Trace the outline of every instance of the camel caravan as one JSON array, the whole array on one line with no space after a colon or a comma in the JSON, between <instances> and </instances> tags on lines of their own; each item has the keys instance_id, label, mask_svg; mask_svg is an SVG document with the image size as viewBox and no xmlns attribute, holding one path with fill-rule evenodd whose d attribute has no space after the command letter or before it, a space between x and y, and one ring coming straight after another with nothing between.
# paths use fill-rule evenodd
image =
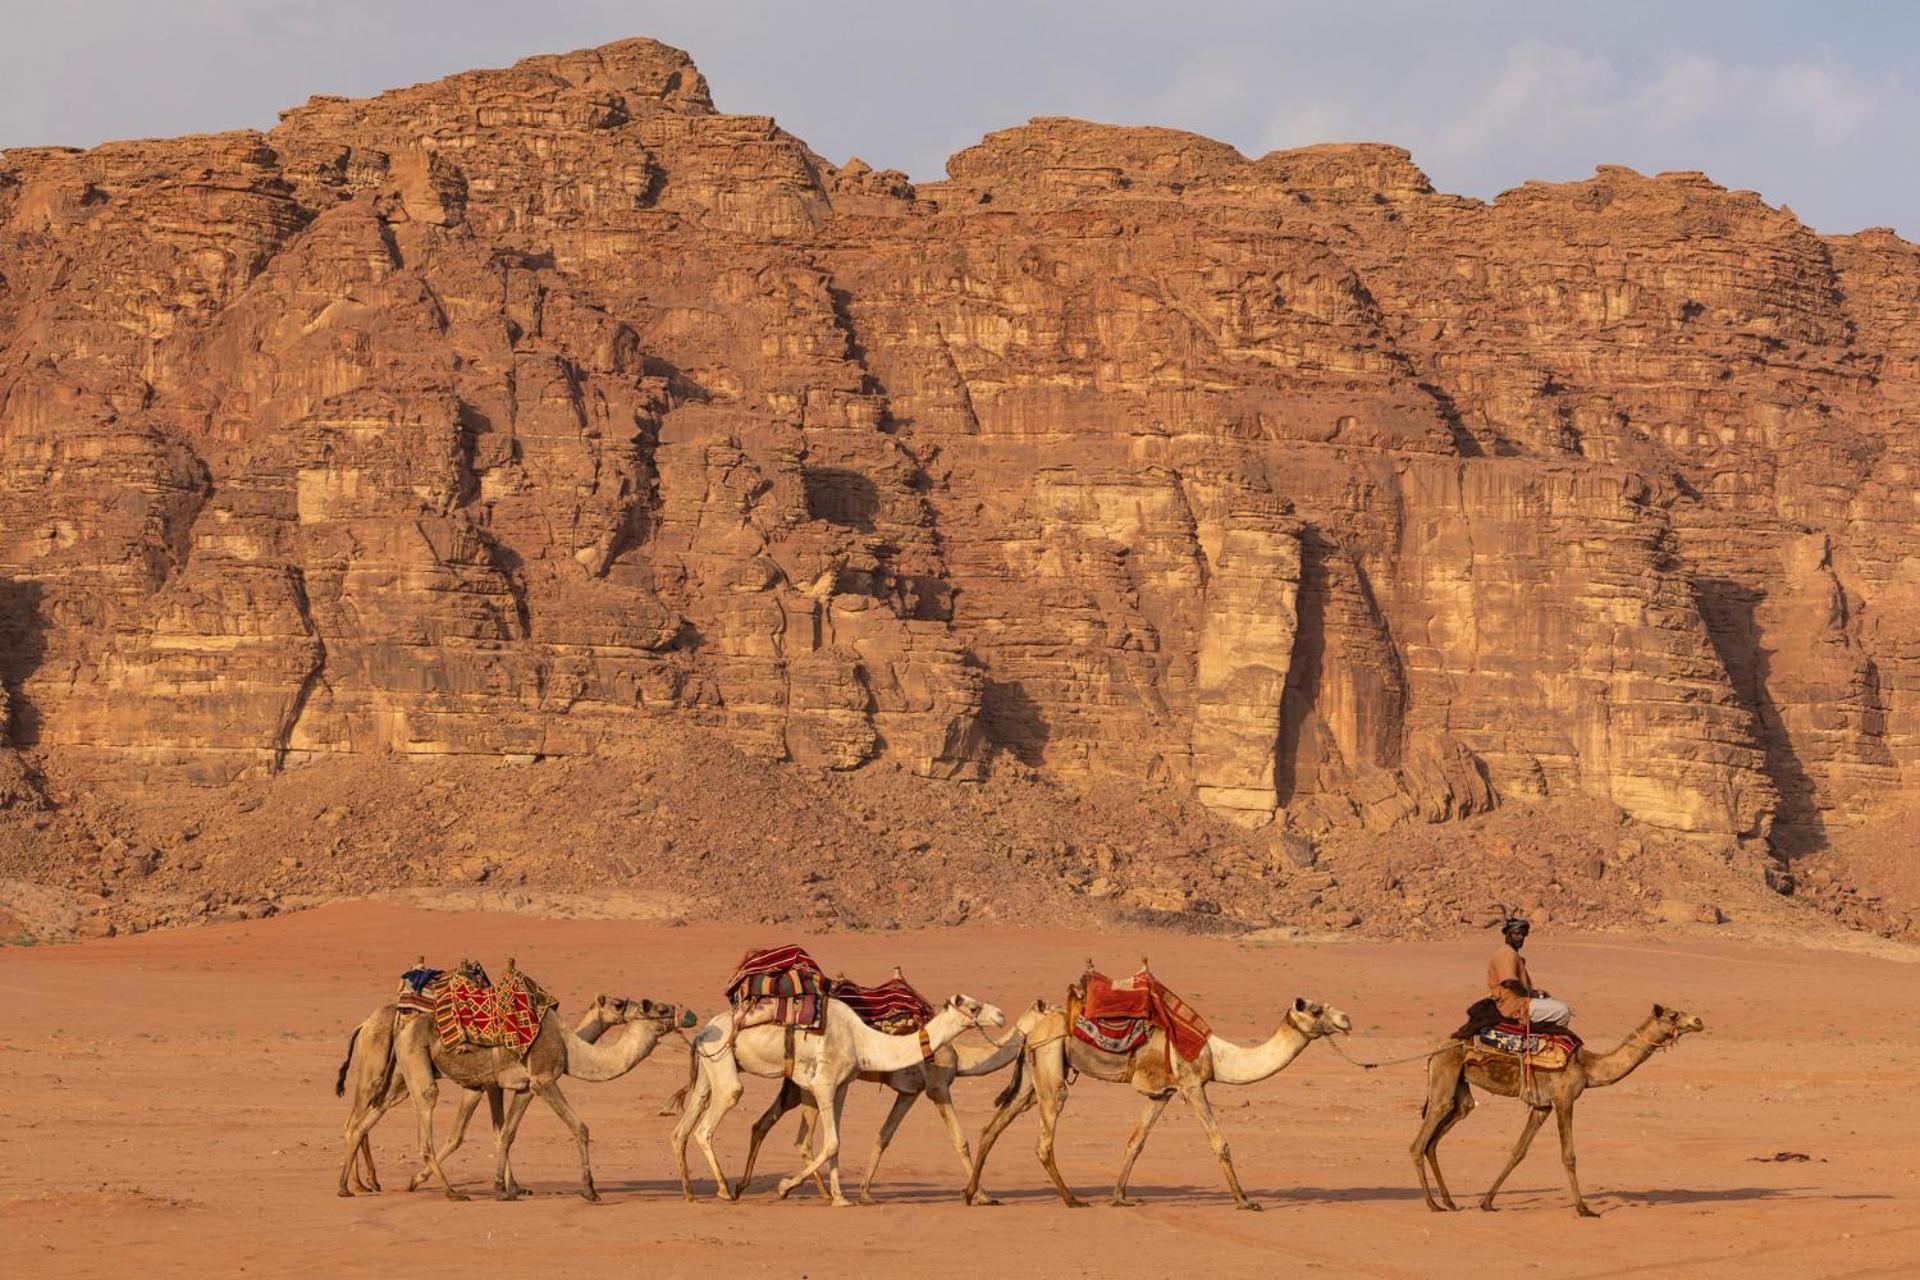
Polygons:
<instances>
[{"instance_id":1,"label":"camel caravan","mask_svg":"<svg viewBox=\"0 0 1920 1280\"><path fill-rule=\"evenodd\" d=\"M436 1180L447 1198L464 1200L443 1171L484 1097L494 1130L494 1197L519 1198L509 1156L522 1118L536 1094L559 1116L578 1146L582 1198L597 1202L586 1127L559 1088L562 1077L602 1082L627 1074L670 1036L686 1042L689 1077L661 1111L679 1116L669 1140L684 1197L696 1199L687 1146L696 1143L721 1201L745 1196L763 1143L790 1110L803 1112L795 1141L800 1166L776 1185L782 1199L810 1181L833 1206L869 1203L879 1162L905 1116L924 1094L941 1116L961 1166L961 1194L968 1204L996 1204L981 1186L987 1159L1006 1128L1031 1107L1040 1111L1035 1153L1064 1205L1080 1207L1054 1160L1056 1137L1070 1088L1078 1078L1128 1085L1144 1100L1120 1163L1109 1203L1126 1207L1133 1168L1168 1103L1178 1096L1197 1116L1236 1206L1257 1211L1241 1184L1208 1095L1210 1085L1257 1085L1284 1070L1317 1040L1351 1033L1350 1015L1322 1002L1297 997L1266 1040L1247 1046L1214 1035L1208 1021L1155 977L1144 959L1135 975L1117 982L1087 965L1059 1005L1037 999L1009 1025L1002 1009L961 993L934 1007L899 972L873 988L828 976L802 948L786 946L746 954L726 988L727 1008L701 1026L693 1011L675 1003L598 995L571 1026L559 1017L557 1001L511 961L497 983L473 960L445 972L418 962L353 1032L334 1089L349 1102L338 1194L348 1196L381 1190L368 1137L381 1115L406 1100L413 1105L420 1162L406 1189ZM1533 986L1522 959L1527 923L1510 919L1488 971L1488 996L1469 1008L1467 1024L1436 1048L1400 1062L1427 1061L1427 1091L1412 1161L1428 1208L1456 1209L1437 1162L1438 1142L1475 1108L1474 1089L1523 1102L1526 1121L1509 1161L1479 1202L1486 1210L1550 1114L1557 1120L1563 1163L1577 1214L1594 1216L1581 1193L1574 1156L1572 1108L1587 1088L1615 1084L1684 1035L1705 1029L1700 1018L1660 1005L1612 1051L1589 1051L1568 1026L1572 1010ZM844 1103L855 1080L883 1084L895 1094L853 1200L843 1194L839 1164ZM753 1125L743 1170L730 1183L713 1144L718 1127L741 1099L747 1075L779 1082L778 1093ZM951 1093L957 1079L1010 1073L975 1150L963 1133ZM443 1079L460 1089L458 1113L444 1146L435 1142L434 1111Z\"/></svg>"}]
</instances>

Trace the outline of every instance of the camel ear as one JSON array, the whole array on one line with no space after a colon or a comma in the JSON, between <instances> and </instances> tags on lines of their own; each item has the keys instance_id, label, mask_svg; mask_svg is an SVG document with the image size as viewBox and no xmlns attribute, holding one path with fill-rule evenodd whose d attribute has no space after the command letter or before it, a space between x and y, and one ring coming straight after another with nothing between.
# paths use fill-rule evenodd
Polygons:
<instances>
[{"instance_id":1,"label":"camel ear","mask_svg":"<svg viewBox=\"0 0 1920 1280\"><path fill-rule=\"evenodd\" d=\"M1294 1006L1296 1011L1305 1012L1307 1008L1307 1001L1303 998L1297 997Z\"/></svg>"},{"instance_id":2,"label":"camel ear","mask_svg":"<svg viewBox=\"0 0 1920 1280\"><path fill-rule=\"evenodd\" d=\"M604 992L596 995L593 1004L603 1006L609 1003L609 998Z\"/></svg>"},{"instance_id":3,"label":"camel ear","mask_svg":"<svg viewBox=\"0 0 1920 1280\"><path fill-rule=\"evenodd\" d=\"M1667 1015L1667 1011L1663 1005L1656 1003L1653 1006L1653 1016L1657 1018L1665 1018Z\"/></svg>"}]
</instances>

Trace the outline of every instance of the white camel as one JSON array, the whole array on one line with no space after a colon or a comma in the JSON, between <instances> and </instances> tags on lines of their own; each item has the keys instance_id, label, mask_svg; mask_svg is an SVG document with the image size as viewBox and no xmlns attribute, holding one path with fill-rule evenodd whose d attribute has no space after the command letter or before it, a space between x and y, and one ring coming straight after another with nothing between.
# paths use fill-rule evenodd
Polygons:
<instances>
[{"instance_id":1,"label":"white camel","mask_svg":"<svg viewBox=\"0 0 1920 1280\"><path fill-rule=\"evenodd\" d=\"M833 1205L851 1206L842 1193L838 1171L839 1121L848 1086L862 1071L888 1073L918 1066L971 1026L1004 1026L1006 1017L998 1008L957 994L915 1035L893 1036L873 1029L840 1001L828 1000L820 1034L793 1033L789 1060L787 1028L769 1023L735 1030L732 1011L714 1017L693 1039L695 1079L671 1139L685 1198L694 1199L686 1155L688 1137L698 1141L713 1175L720 1200L736 1198L712 1145L712 1133L744 1093L740 1074L792 1081L810 1096L818 1115L819 1148L798 1172L778 1184L781 1198L824 1167Z\"/></svg>"},{"instance_id":2,"label":"white camel","mask_svg":"<svg viewBox=\"0 0 1920 1280\"><path fill-rule=\"evenodd\" d=\"M622 1077L650 1054L662 1036L693 1019L673 1006L647 1001L628 1001L619 1019L625 1030L609 1043L589 1042L568 1029L549 1008L524 1056L505 1048L445 1047L429 1018L418 1016L399 1018L393 1038L394 1067L416 1110L420 1154L451 1200L468 1198L450 1187L433 1142L432 1115L441 1076L470 1091L497 1089L509 1096L496 1141L495 1187L497 1199L516 1199L517 1189L507 1177L510 1150L520 1122L533 1095L543 1098L572 1132L580 1155L583 1199L597 1201L589 1159L588 1131L561 1093L557 1082L563 1076L598 1082ZM349 1121L338 1193L350 1196L349 1177L362 1141L383 1110L384 1094L362 1096L360 1112Z\"/></svg>"},{"instance_id":3,"label":"white camel","mask_svg":"<svg viewBox=\"0 0 1920 1280\"><path fill-rule=\"evenodd\" d=\"M871 1186L880 1161L901 1123L923 1092L930 1099L947 1127L949 1138L960 1159L964 1178L971 1175L972 1153L952 1101L951 1088L955 1079L987 1076L1005 1068L1019 1057L1031 1027L1044 1015L1044 1004L1038 1002L1015 1022L1014 1030L1001 1040L977 1046L958 1040L939 1049L930 1061L893 1072L861 1071L859 1081L882 1084L894 1090L897 1096L878 1133L856 1197L860 1204L874 1204ZM782 1116L797 1107L804 1111L794 1145L805 1159L819 1117L808 1096L791 1081L784 1081L780 1092L753 1126L745 1167L734 1193L740 1197L750 1185L762 1142Z\"/></svg>"}]
</instances>

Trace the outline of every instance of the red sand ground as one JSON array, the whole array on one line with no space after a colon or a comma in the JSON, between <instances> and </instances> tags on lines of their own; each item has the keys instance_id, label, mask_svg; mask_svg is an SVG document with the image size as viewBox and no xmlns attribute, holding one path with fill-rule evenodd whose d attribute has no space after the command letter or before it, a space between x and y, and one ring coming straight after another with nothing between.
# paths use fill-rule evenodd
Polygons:
<instances>
[{"instance_id":1,"label":"red sand ground","mask_svg":"<svg viewBox=\"0 0 1920 1280\"><path fill-rule=\"evenodd\" d=\"M415 956L516 958L575 1010L597 990L696 1002L704 1015L742 948L790 936L768 927L686 926L441 913L355 902L274 919L51 948L0 950L6 1021L0 1052L0 1275L545 1275L560 1267L656 1276L1217 1274L1423 1277L1486 1274L1857 1277L1920 1274L1917 969L1888 947L1881 956L1682 939L1640 941L1545 932L1530 952L1537 978L1575 1002L1588 1037L1609 1044L1658 999L1702 1014L1710 1029L1579 1108L1581 1174L1599 1221L1572 1215L1550 1128L1509 1184L1502 1213L1430 1214L1421 1204L1407 1153L1423 1092L1418 1065L1363 1074L1320 1045L1264 1086L1213 1091L1243 1179L1268 1213L1234 1212L1196 1124L1174 1105L1135 1172L1136 1209L1062 1209L1032 1155L1033 1117L1023 1117L995 1154L986 1183L1009 1203L975 1210L959 1203L957 1163L929 1107L910 1115L877 1183L881 1207L830 1211L807 1194L777 1203L764 1182L744 1205L681 1202L656 1105L686 1071L677 1041L622 1081L567 1090L592 1130L602 1206L577 1200L571 1142L538 1103L523 1130L514 1166L539 1195L519 1203L450 1203L427 1192L342 1200L333 1195L342 1109L330 1089L348 1031ZM1148 952L1158 973L1238 1039L1264 1035L1296 992L1329 1000L1355 1015L1354 1057L1409 1054L1451 1029L1481 970L1484 942L1310 944L975 928L801 938L828 967L879 976L897 961L929 995L965 990L1015 1011L1040 994L1055 996L1087 955L1118 971ZM1062 1124L1061 1165L1081 1194L1104 1197L1137 1105L1129 1090L1082 1080ZM1455 1191L1478 1192L1497 1168L1522 1120L1515 1102L1490 1099L1443 1149ZM848 1177L856 1180L885 1100L859 1085L848 1103ZM404 1182L412 1124L396 1114L375 1135L388 1185ZM723 1131L725 1160L737 1172L747 1129L772 1087L759 1081ZM472 1192L484 1193L489 1167L484 1140L454 1156L450 1172ZM984 1123L1000 1079L961 1083L958 1097L969 1129ZM784 1128L762 1169L791 1169ZM1809 1162L1756 1162L1783 1150L1807 1153Z\"/></svg>"}]
</instances>

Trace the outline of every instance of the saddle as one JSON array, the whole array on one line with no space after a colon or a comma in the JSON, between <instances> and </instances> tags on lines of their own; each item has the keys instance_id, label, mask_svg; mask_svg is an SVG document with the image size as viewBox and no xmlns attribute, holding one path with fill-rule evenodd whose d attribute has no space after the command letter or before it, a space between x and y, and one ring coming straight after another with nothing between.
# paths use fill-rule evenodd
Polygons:
<instances>
[{"instance_id":1,"label":"saddle","mask_svg":"<svg viewBox=\"0 0 1920 1280\"><path fill-rule=\"evenodd\" d=\"M511 959L504 978L495 985L478 963L467 959L452 973L431 969L422 964L402 975L397 1003L404 1012L430 1013L442 1044L448 1048L506 1048L524 1057L536 1037L545 1014L559 1005L534 979L518 970Z\"/></svg>"},{"instance_id":2,"label":"saddle","mask_svg":"<svg viewBox=\"0 0 1920 1280\"><path fill-rule=\"evenodd\" d=\"M1121 984L1088 967L1078 982L1068 988L1067 1002L1068 1028L1075 1037L1110 1054L1127 1055L1144 1045L1155 1028L1163 1032L1170 1062L1174 1053L1187 1062L1196 1059L1212 1033L1209 1023L1191 1007L1154 978L1144 964L1141 970Z\"/></svg>"},{"instance_id":3,"label":"saddle","mask_svg":"<svg viewBox=\"0 0 1920 1280\"><path fill-rule=\"evenodd\" d=\"M847 1005L867 1025L887 1034L904 1035L920 1031L933 1016L933 1008L904 978L897 967L892 977L877 986L864 987L843 977L835 978L828 996Z\"/></svg>"},{"instance_id":4,"label":"saddle","mask_svg":"<svg viewBox=\"0 0 1920 1280\"><path fill-rule=\"evenodd\" d=\"M1534 1024L1531 1028L1516 1022L1508 1021L1484 1028L1467 1040L1469 1056L1484 1058L1524 1058L1529 1069L1551 1071L1565 1069L1579 1049L1581 1042L1578 1037L1563 1029L1543 1033L1536 1028L1544 1024Z\"/></svg>"},{"instance_id":5,"label":"saddle","mask_svg":"<svg viewBox=\"0 0 1920 1280\"><path fill-rule=\"evenodd\" d=\"M833 985L810 955L800 946L792 945L746 952L725 992L734 1013L734 1030L770 1024L794 1027L816 1035L823 1030L827 1002Z\"/></svg>"}]
</instances>

